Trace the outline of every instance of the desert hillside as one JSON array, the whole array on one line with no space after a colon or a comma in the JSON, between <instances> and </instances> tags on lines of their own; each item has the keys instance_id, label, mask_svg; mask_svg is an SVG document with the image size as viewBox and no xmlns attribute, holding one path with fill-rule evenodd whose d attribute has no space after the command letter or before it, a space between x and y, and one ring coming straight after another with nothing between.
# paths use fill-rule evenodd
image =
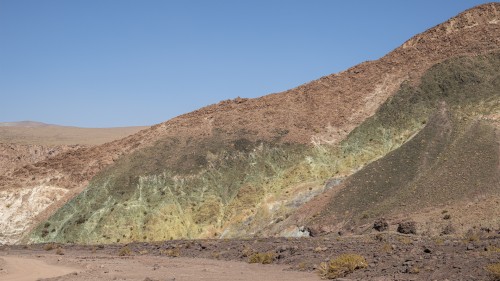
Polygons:
<instances>
[{"instance_id":1,"label":"desert hillside","mask_svg":"<svg viewBox=\"0 0 500 281\"><path fill-rule=\"evenodd\" d=\"M487 4L467 11L444 23L416 36L380 60L361 64L341 73L328 76L283 93L273 94L257 99L238 99L222 102L173 119L115 144L140 142L136 147L121 146L122 155L111 165L98 169L85 190L36 228L29 239L36 242L51 241L87 243L107 243L188 238L277 236L305 236L321 232L352 231L388 214L398 220L403 212L409 218L424 207L454 206L474 195L496 196L498 189L498 148L495 144L496 127L478 121L498 112L499 47L498 4ZM471 182L460 183L456 177L477 164L461 164L461 157L473 157L480 163L488 163L489 169L478 168L479 174L470 174L478 189L470 189ZM394 163L394 173L377 179L374 172L367 172L374 165L385 162ZM315 202L333 192L332 201L311 214L312 207L296 213L308 201ZM485 153L493 157L491 163L481 158L482 141L470 143L470 136L482 133L489 148ZM429 178L452 184L434 188L425 180ZM430 155L421 163L411 157L410 152ZM494 228L496 221L484 213L485 223ZM449 155L450 160L444 164L435 157ZM418 147L415 142L431 143L431 147ZM417 201L408 189L422 195ZM292 219L301 214L311 215L301 220ZM439 112L449 112L449 116L439 118ZM444 170L446 174L434 175L435 170ZM441 136L449 126L452 133ZM468 223L460 232L474 225ZM367 197L373 191L377 196Z\"/></svg>"},{"instance_id":2,"label":"desert hillside","mask_svg":"<svg viewBox=\"0 0 500 281\"><path fill-rule=\"evenodd\" d=\"M420 231L429 235L437 235L448 225L454 226L458 235L480 225L494 230L499 226L500 208L493 199L500 195L498 128L490 116L499 112L500 94L497 90L500 70L500 52L484 55L450 59L434 66L426 72L417 87L404 83L398 92L380 106L376 113L351 132L338 146L316 144L312 146L274 142L253 142L246 137L229 142L224 134L186 144L170 138L159 141L152 147L142 149L122 158L96 176L85 191L63 207L43 226L38 227L35 239L88 243L96 241L101 243L179 238L237 237L307 235L300 227L306 226L313 234L340 232L362 234L357 227L364 226L363 231L370 231L374 220L382 217L391 218L395 226L403 218L423 221ZM424 208L460 210L458 206L473 199L482 202L478 205L487 211L476 213L473 221L458 220L463 214L455 213L452 220L420 218L417 213ZM317 201L334 192L331 202L321 206ZM316 195L313 199L296 212L296 208ZM306 214L305 220L296 218ZM181 147L188 148L183 154Z\"/></svg>"},{"instance_id":3,"label":"desert hillside","mask_svg":"<svg viewBox=\"0 0 500 281\"><path fill-rule=\"evenodd\" d=\"M307 203L289 221L309 225L314 233L340 232L361 234L371 232L374 221L383 217L395 227L403 220L412 220L418 222L418 233L430 236L437 236L445 233L463 235L472 229L498 229L500 225L500 161L499 117L500 83L500 53L496 52L485 56L459 57L436 65L426 73L417 87L404 87L350 136L372 136L365 131L378 122L400 124L406 119L418 116L427 116L424 128L398 148L379 159L367 165L339 185Z\"/></svg>"},{"instance_id":4,"label":"desert hillside","mask_svg":"<svg viewBox=\"0 0 500 281\"><path fill-rule=\"evenodd\" d=\"M4 229L2 241L17 242L23 237L31 242L58 241L83 243L152 240L179 238L309 235L309 231L288 220L299 207L316 196L321 197L326 190L352 182L350 176L408 143L431 122L443 103L450 108L455 118L465 117L474 120L498 113L498 52L500 48L499 3L479 6L464 12L446 22L417 35L398 48L376 61L366 62L339 73L326 76L293 89L255 99L238 98L221 102L178 117L120 140L93 147L69 151L7 173L0 177L1 195L9 206L0 210L9 214L0 224ZM477 85L484 86L480 96L463 95L458 89L464 84L474 92ZM36 206L22 198L30 195ZM456 66L462 67L455 71L445 71ZM33 233L25 235L34 226Z\"/></svg>"}]
</instances>

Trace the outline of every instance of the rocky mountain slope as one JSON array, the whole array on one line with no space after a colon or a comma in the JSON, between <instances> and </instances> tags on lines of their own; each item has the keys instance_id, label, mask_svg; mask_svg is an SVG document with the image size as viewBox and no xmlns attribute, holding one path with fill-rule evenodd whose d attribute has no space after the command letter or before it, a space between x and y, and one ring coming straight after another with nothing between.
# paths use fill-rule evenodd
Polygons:
<instances>
[{"instance_id":1,"label":"rocky mountain slope","mask_svg":"<svg viewBox=\"0 0 500 281\"><path fill-rule=\"evenodd\" d=\"M124 139L96 147L78 149L12 172L0 178L1 190L6 194L19 194L39 189L62 195L28 216L12 230L12 225L5 221L4 241L17 242L28 229L49 216L64 203L78 194L46 222L40 224L29 237L29 241L111 242L137 240L156 240L184 237L223 237L265 235L301 235L300 225L284 224L297 208L324 191L324 182L329 179L327 186L331 187L372 161L380 158L406 142L420 130L438 107L439 99L434 99L432 104L421 101L422 113L397 112L390 123L369 119L384 107L390 107L391 98L402 91L408 91L407 101L412 102L411 89L422 83L421 77L434 65L454 57L477 56L489 60L500 48L499 3L492 3L473 8L411 39L395 50L377 61L366 62L340 73L326 76L288 91L255 99L238 99L221 102L181 116ZM494 91L492 101L488 97L477 99L478 104L498 102ZM12 214L21 213L28 203L21 200ZM468 100L458 101L456 107L468 107ZM498 90L495 78L490 86ZM488 114L498 109L487 107Z\"/></svg>"},{"instance_id":2,"label":"rocky mountain slope","mask_svg":"<svg viewBox=\"0 0 500 281\"><path fill-rule=\"evenodd\" d=\"M18 168L41 161L61 153L71 150L75 150L82 147L81 145L64 145L50 146L33 144L0 143L0 175L13 171Z\"/></svg>"},{"instance_id":3,"label":"rocky mountain slope","mask_svg":"<svg viewBox=\"0 0 500 281\"><path fill-rule=\"evenodd\" d=\"M430 116L423 129L401 146L384 157L364 167L340 185L304 205L289 221L309 225L314 233L339 232L352 232L360 234L370 232L375 220L384 217L395 227L402 221L410 219L419 222L418 232L431 236L454 233L462 235L475 228L492 230L500 228L500 141L499 137L500 89L500 52L495 52L484 56L454 58L435 66L426 73L418 87L405 87L393 97L371 118L355 130L361 131L374 122L381 119L387 124L413 115ZM434 105L436 110L429 110L428 105Z\"/></svg>"}]
</instances>

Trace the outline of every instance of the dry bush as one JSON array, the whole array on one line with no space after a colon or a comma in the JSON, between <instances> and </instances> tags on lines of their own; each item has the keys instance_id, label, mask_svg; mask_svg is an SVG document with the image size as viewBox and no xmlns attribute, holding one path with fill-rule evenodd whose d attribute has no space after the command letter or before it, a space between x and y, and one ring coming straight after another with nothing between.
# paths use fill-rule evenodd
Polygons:
<instances>
[{"instance_id":1,"label":"dry bush","mask_svg":"<svg viewBox=\"0 0 500 281\"><path fill-rule=\"evenodd\" d=\"M491 246L487 246L486 250L489 252L491 252L500 253L500 247L498 247L493 245L489 245Z\"/></svg>"},{"instance_id":2,"label":"dry bush","mask_svg":"<svg viewBox=\"0 0 500 281\"><path fill-rule=\"evenodd\" d=\"M486 270L490 273L493 278L493 280L499 281L500 279L500 263L496 263L492 264L489 264L486 268Z\"/></svg>"},{"instance_id":3,"label":"dry bush","mask_svg":"<svg viewBox=\"0 0 500 281\"><path fill-rule=\"evenodd\" d=\"M45 251L49 251L55 249L56 247L57 246L53 243L48 243L50 244L45 244L43 248Z\"/></svg>"},{"instance_id":4,"label":"dry bush","mask_svg":"<svg viewBox=\"0 0 500 281\"><path fill-rule=\"evenodd\" d=\"M56 249L56 254L59 255L64 255L64 253L63 249L59 247L59 248Z\"/></svg>"},{"instance_id":5,"label":"dry bush","mask_svg":"<svg viewBox=\"0 0 500 281\"><path fill-rule=\"evenodd\" d=\"M308 268L312 267L312 265L306 262L300 262L296 267L297 270L300 271L307 271L308 269Z\"/></svg>"},{"instance_id":6,"label":"dry bush","mask_svg":"<svg viewBox=\"0 0 500 281\"><path fill-rule=\"evenodd\" d=\"M381 242L386 242L387 240L387 236L383 234L379 233L377 234L372 238L376 241Z\"/></svg>"},{"instance_id":7,"label":"dry bush","mask_svg":"<svg viewBox=\"0 0 500 281\"><path fill-rule=\"evenodd\" d=\"M391 253L393 250L392 245L389 243L384 243L381 248L381 252L387 253Z\"/></svg>"},{"instance_id":8,"label":"dry bush","mask_svg":"<svg viewBox=\"0 0 500 281\"><path fill-rule=\"evenodd\" d=\"M444 245L444 239L441 237L433 237L433 239L432 239L436 245Z\"/></svg>"},{"instance_id":9,"label":"dry bush","mask_svg":"<svg viewBox=\"0 0 500 281\"><path fill-rule=\"evenodd\" d=\"M344 254L334 259L332 259L328 262L321 263L319 269L319 273L322 278L329 279L341 278L351 273L355 270L365 268L368 266L366 259L362 256L357 254Z\"/></svg>"},{"instance_id":10,"label":"dry bush","mask_svg":"<svg viewBox=\"0 0 500 281\"><path fill-rule=\"evenodd\" d=\"M121 248L118 254L120 256L128 256L132 255L132 252L128 246L125 246Z\"/></svg>"},{"instance_id":11,"label":"dry bush","mask_svg":"<svg viewBox=\"0 0 500 281\"><path fill-rule=\"evenodd\" d=\"M408 273L413 274L419 274L420 272L420 268L415 266L412 266L408 271Z\"/></svg>"},{"instance_id":12,"label":"dry bush","mask_svg":"<svg viewBox=\"0 0 500 281\"><path fill-rule=\"evenodd\" d=\"M328 249L327 247L323 247L319 246L315 248L314 251L316 253L318 253L326 251Z\"/></svg>"},{"instance_id":13,"label":"dry bush","mask_svg":"<svg viewBox=\"0 0 500 281\"><path fill-rule=\"evenodd\" d=\"M472 230L467 231L463 237L463 242L466 243L473 242L477 242L481 240L481 237L479 232L471 229Z\"/></svg>"},{"instance_id":14,"label":"dry bush","mask_svg":"<svg viewBox=\"0 0 500 281\"><path fill-rule=\"evenodd\" d=\"M275 253L271 252L268 252L264 253L255 253L250 256L248 262L251 263L272 264L271 263L273 262L275 255Z\"/></svg>"},{"instance_id":15,"label":"dry bush","mask_svg":"<svg viewBox=\"0 0 500 281\"><path fill-rule=\"evenodd\" d=\"M241 257L247 257L251 256L254 252L252 248L247 245L244 245L241 251Z\"/></svg>"},{"instance_id":16,"label":"dry bush","mask_svg":"<svg viewBox=\"0 0 500 281\"><path fill-rule=\"evenodd\" d=\"M180 250L179 248L176 248L172 249L166 249L160 250L160 254L163 255L170 257L179 257L180 255Z\"/></svg>"},{"instance_id":17,"label":"dry bush","mask_svg":"<svg viewBox=\"0 0 500 281\"><path fill-rule=\"evenodd\" d=\"M404 236L398 236L397 239L399 242L405 245L408 245L413 243L413 240L408 237Z\"/></svg>"}]
</instances>

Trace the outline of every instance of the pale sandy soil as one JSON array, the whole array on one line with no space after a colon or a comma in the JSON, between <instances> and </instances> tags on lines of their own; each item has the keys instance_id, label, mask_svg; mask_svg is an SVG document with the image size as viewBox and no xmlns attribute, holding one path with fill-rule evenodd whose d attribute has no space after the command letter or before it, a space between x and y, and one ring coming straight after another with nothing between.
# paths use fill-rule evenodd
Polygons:
<instances>
[{"instance_id":1,"label":"pale sandy soil","mask_svg":"<svg viewBox=\"0 0 500 281\"><path fill-rule=\"evenodd\" d=\"M5 257L7 256L1 258L0 265L1 263L0 279L4 281L23 281L36 280L42 278L48 278L60 276L79 271L79 269L65 266L54 265L46 263L43 259L37 259L21 257Z\"/></svg>"},{"instance_id":2,"label":"pale sandy soil","mask_svg":"<svg viewBox=\"0 0 500 281\"><path fill-rule=\"evenodd\" d=\"M124 257L104 255L82 255L77 252L70 252L66 251L64 255L24 253L3 253L0 257L0 280L7 281L52 280L64 281L69 280L148 280L177 281L200 280L212 281L237 280L274 280L294 280L298 281L313 280L320 280L316 274L303 272L287 271L286 266L272 265L249 264L245 262L224 261L196 258L177 258L146 256L140 256Z\"/></svg>"}]
</instances>

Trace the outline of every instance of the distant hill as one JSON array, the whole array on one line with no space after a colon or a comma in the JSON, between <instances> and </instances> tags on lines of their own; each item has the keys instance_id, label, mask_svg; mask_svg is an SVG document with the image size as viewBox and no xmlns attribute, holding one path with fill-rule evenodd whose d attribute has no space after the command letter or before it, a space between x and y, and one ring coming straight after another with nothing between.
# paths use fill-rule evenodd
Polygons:
<instances>
[{"instance_id":1,"label":"distant hill","mask_svg":"<svg viewBox=\"0 0 500 281\"><path fill-rule=\"evenodd\" d=\"M32 121L19 121L17 122L0 122L0 127L40 127L53 126L57 126L40 122Z\"/></svg>"},{"instance_id":2,"label":"distant hill","mask_svg":"<svg viewBox=\"0 0 500 281\"><path fill-rule=\"evenodd\" d=\"M25 144L50 145L98 145L115 140L120 139L133 134L148 127L143 126L107 128L84 128L54 125L31 121L22 121L20 122L0 122L0 143Z\"/></svg>"}]
</instances>

